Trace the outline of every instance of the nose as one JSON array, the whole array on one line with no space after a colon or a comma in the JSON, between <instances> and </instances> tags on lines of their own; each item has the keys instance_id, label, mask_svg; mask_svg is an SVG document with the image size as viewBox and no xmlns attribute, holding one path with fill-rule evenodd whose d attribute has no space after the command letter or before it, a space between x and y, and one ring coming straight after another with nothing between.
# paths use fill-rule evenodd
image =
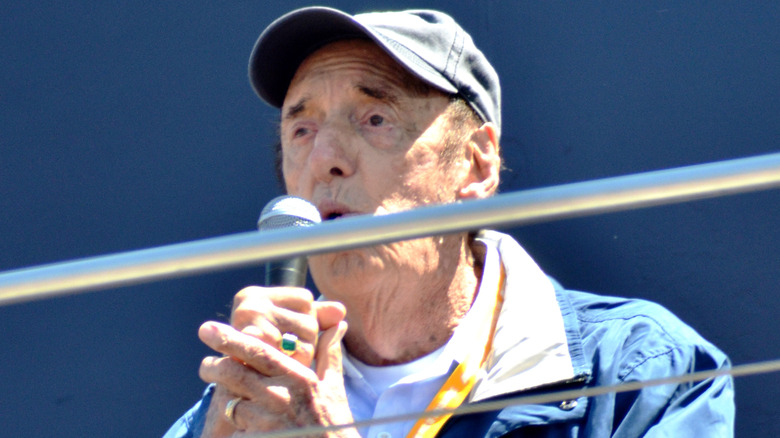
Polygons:
<instances>
[{"instance_id":1,"label":"nose","mask_svg":"<svg viewBox=\"0 0 780 438\"><path fill-rule=\"evenodd\" d=\"M315 178L323 182L330 182L333 178L350 176L354 173L355 165L350 136L348 131L348 127L336 125L323 125L320 128L315 139L309 158L310 169Z\"/></svg>"}]
</instances>

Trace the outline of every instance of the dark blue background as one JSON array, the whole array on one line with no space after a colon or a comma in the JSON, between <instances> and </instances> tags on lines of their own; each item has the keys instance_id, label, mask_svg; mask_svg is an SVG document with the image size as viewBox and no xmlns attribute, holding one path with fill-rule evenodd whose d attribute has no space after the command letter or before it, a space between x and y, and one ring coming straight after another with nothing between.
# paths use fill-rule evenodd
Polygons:
<instances>
[{"instance_id":1,"label":"dark blue background","mask_svg":"<svg viewBox=\"0 0 780 438\"><path fill-rule=\"evenodd\" d=\"M131 2L68 2L4 1L0 14L0 270L161 245L251 230L262 205L278 193L269 152L276 112L255 98L246 80L246 61L258 33L274 18L303 3L250 1ZM510 191L773 152L780 149L780 7L776 1L654 1L634 2L431 1L423 4L450 12L471 33L499 71L504 91L503 145L507 166L501 190ZM199 397L203 387L196 374L200 358L208 353L195 336L200 322L225 315L233 292L260 279L258 267L22 304L0 307L0 434L7 436L158 436ZM645 297L665 304L741 364L779 357L780 232L776 229L780 191L765 192L545 224L511 230L547 270L568 286L606 294ZM780 435L777 374L737 379L738 436ZM330 4L354 12L376 8L420 7L421 1L338 1Z\"/></svg>"}]
</instances>

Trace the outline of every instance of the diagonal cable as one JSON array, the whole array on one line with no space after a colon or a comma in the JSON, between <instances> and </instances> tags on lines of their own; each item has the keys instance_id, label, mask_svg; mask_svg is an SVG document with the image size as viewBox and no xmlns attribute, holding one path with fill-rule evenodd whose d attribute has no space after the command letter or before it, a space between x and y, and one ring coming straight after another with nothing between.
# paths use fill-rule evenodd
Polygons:
<instances>
[{"instance_id":1,"label":"diagonal cable","mask_svg":"<svg viewBox=\"0 0 780 438\"><path fill-rule=\"evenodd\" d=\"M444 205L428 206L389 215L351 217L292 231L248 232L202 240L11 271L0 274L0 305L58 296L250 265L272 260L367 246L414 238L480 229L527 225L542 222L694 200L780 187L780 153L602 179L502 194L486 199Z\"/></svg>"},{"instance_id":2,"label":"diagonal cable","mask_svg":"<svg viewBox=\"0 0 780 438\"><path fill-rule=\"evenodd\" d=\"M466 405L452 409L444 409L384 417L360 421L348 424L328 426L315 426L254 434L247 437L268 438L287 438L311 436L352 428L361 428L376 425L406 421L451 414L455 416L500 410L512 406L550 403L576 399L584 397L593 397L606 394L628 392L640 390L646 387L702 381L723 376L741 377L776 372L780 372L780 359L776 359L734 366L733 368L704 371L643 381L628 382L614 385L589 387L578 389L559 391Z\"/></svg>"}]
</instances>

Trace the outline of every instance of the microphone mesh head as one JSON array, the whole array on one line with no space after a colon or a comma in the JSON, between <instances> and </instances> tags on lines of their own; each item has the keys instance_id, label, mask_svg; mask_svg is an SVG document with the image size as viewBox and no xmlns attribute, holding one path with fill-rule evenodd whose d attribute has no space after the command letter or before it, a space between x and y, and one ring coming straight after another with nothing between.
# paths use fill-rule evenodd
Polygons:
<instances>
[{"instance_id":1,"label":"microphone mesh head","mask_svg":"<svg viewBox=\"0 0 780 438\"><path fill-rule=\"evenodd\" d=\"M263 231L292 227L304 227L313 225L321 222L321 216L315 206L308 201L298 197L292 196L280 196L270 201L263 209L258 220L258 230Z\"/></svg>"}]
</instances>

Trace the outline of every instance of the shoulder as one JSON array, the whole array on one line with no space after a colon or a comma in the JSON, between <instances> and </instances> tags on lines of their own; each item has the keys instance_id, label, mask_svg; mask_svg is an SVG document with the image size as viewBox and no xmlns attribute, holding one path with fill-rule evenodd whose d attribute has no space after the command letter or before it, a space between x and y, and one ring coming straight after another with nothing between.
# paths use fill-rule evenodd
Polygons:
<instances>
[{"instance_id":1,"label":"shoulder","mask_svg":"<svg viewBox=\"0 0 780 438\"><path fill-rule=\"evenodd\" d=\"M604 296L557 288L558 297L563 311L566 306L570 309L569 321L573 320L581 337L584 353L602 365L611 364L618 368L613 370L618 380L659 377L701 370L728 367L729 363L726 355L692 328L663 306L647 300Z\"/></svg>"},{"instance_id":2,"label":"shoulder","mask_svg":"<svg viewBox=\"0 0 780 438\"><path fill-rule=\"evenodd\" d=\"M582 324L591 329L597 326L606 324L618 327L646 327L652 330L657 330L664 336L686 338L696 338L700 336L691 328L666 308L654 302L642 299L637 299L598 295L590 293L570 290L565 290L557 289L559 301L563 299L568 301L578 321Z\"/></svg>"},{"instance_id":3,"label":"shoulder","mask_svg":"<svg viewBox=\"0 0 780 438\"><path fill-rule=\"evenodd\" d=\"M698 372L729 368L731 363L724 353L661 305L646 300L609 297L574 291L559 290L558 297L562 310L568 307L570 327L581 337L581 354L592 370L589 386L606 386L632 382L643 382ZM596 396L589 400L589 415L585 434L600 436L610 434L617 428L632 436L733 436L734 414L733 379L726 375L711 379L681 382L677 384L649 385L637 391Z\"/></svg>"}]
</instances>

